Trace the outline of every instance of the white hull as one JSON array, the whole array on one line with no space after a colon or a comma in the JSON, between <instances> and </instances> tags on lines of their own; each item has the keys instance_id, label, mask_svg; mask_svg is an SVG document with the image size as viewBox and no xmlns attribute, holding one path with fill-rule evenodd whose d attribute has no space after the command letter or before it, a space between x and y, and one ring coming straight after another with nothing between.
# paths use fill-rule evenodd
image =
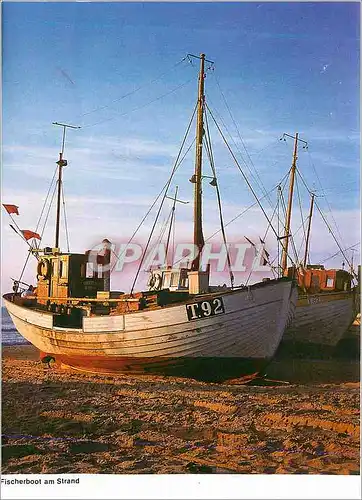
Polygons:
<instances>
[{"instance_id":1,"label":"white hull","mask_svg":"<svg viewBox=\"0 0 362 500\"><path fill-rule=\"evenodd\" d=\"M213 294L212 297L222 297L225 313L201 319L188 320L185 303L173 305L153 310L147 310L115 316L96 316L83 318L83 325L81 329L53 327L53 314L46 312L40 312L26 308L5 300L8 311L21 335L42 351L51 354L65 363L73 366L93 368L98 367L100 371L125 371L137 365L138 369L142 366L165 364L169 367L183 361L210 359L211 363L216 360L243 360L263 362L268 361L274 356L284 332L293 315L297 297L297 292L290 281L281 280L223 294ZM203 300L202 295L193 300Z\"/></svg>"}]
</instances>

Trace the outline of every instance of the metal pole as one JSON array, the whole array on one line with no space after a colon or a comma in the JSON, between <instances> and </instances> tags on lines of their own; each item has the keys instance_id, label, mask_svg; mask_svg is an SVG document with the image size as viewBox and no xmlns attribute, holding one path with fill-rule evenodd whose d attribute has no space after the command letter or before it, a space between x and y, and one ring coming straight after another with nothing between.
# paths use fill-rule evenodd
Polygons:
<instances>
[{"instance_id":1,"label":"metal pole","mask_svg":"<svg viewBox=\"0 0 362 500\"><path fill-rule=\"evenodd\" d=\"M312 192L311 200L309 216L307 232L306 241L305 251L304 260L303 264L304 268L306 267L308 254L309 244L310 234L312 217L313 213L314 201L315 194L313 193Z\"/></svg>"}]
</instances>

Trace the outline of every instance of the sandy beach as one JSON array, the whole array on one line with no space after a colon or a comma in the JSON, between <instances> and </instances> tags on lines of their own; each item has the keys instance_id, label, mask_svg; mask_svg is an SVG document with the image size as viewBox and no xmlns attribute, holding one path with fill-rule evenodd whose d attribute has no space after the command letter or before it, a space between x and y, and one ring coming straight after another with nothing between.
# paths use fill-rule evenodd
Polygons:
<instances>
[{"instance_id":1,"label":"sandy beach","mask_svg":"<svg viewBox=\"0 0 362 500\"><path fill-rule=\"evenodd\" d=\"M178 378L128 375L113 377L66 371L55 366L49 369L39 362L38 352L32 345L3 347L2 412L2 472L7 474L18 473L198 473L359 474L359 361L340 359L325 361L274 361L267 370L267 380L248 385L233 383L213 384Z\"/></svg>"}]
</instances>

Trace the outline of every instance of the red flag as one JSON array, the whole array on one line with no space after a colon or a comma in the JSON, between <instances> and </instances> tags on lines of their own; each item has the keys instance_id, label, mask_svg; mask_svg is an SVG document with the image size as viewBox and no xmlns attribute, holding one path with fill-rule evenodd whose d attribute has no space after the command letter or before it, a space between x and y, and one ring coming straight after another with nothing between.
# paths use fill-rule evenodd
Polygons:
<instances>
[{"instance_id":1,"label":"red flag","mask_svg":"<svg viewBox=\"0 0 362 500\"><path fill-rule=\"evenodd\" d=\"M18 209L19 207L15 205L7 204L3 204L3 206L9 215L13 213L17 215L19 215Z\"/></svg>"},{"instance_id":2,"label":"red flag","mask_svg":"<svg viewBox=\"0 0 362 500\"><path fill-rule=\"evenodd\" d=\"M41 240L41 238L39 234L34 232L30 230L21 230L22 233L25 239L28 240L32 238L35 238Z\"/></svg>"}]
</instances>

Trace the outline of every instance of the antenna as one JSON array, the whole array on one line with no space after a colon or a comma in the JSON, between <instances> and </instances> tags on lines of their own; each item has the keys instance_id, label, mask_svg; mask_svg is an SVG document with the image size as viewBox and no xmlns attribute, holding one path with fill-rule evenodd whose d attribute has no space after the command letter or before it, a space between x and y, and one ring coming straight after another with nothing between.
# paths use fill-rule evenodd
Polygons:
<instances>
[{"instance_id":1,"label":"antenna","mask_svg":"<svg viewBox=\"0 0 362 500\"><path fill-rule=\"evenodd\" d=\"M59 248L59 240L60 218L60 213L62 185L62 168L67 166L67 160L63 159L65 144L66 130L67 128L76 129L80 129L81 127L72 125L55 122L52 124L63 127L62 143L61 150L59 154L59 160L56 162L58 166L58 178L57 183L58 187L57 200L56 225L55 244L55 248Z\"/></svg>"}]
</instances>

